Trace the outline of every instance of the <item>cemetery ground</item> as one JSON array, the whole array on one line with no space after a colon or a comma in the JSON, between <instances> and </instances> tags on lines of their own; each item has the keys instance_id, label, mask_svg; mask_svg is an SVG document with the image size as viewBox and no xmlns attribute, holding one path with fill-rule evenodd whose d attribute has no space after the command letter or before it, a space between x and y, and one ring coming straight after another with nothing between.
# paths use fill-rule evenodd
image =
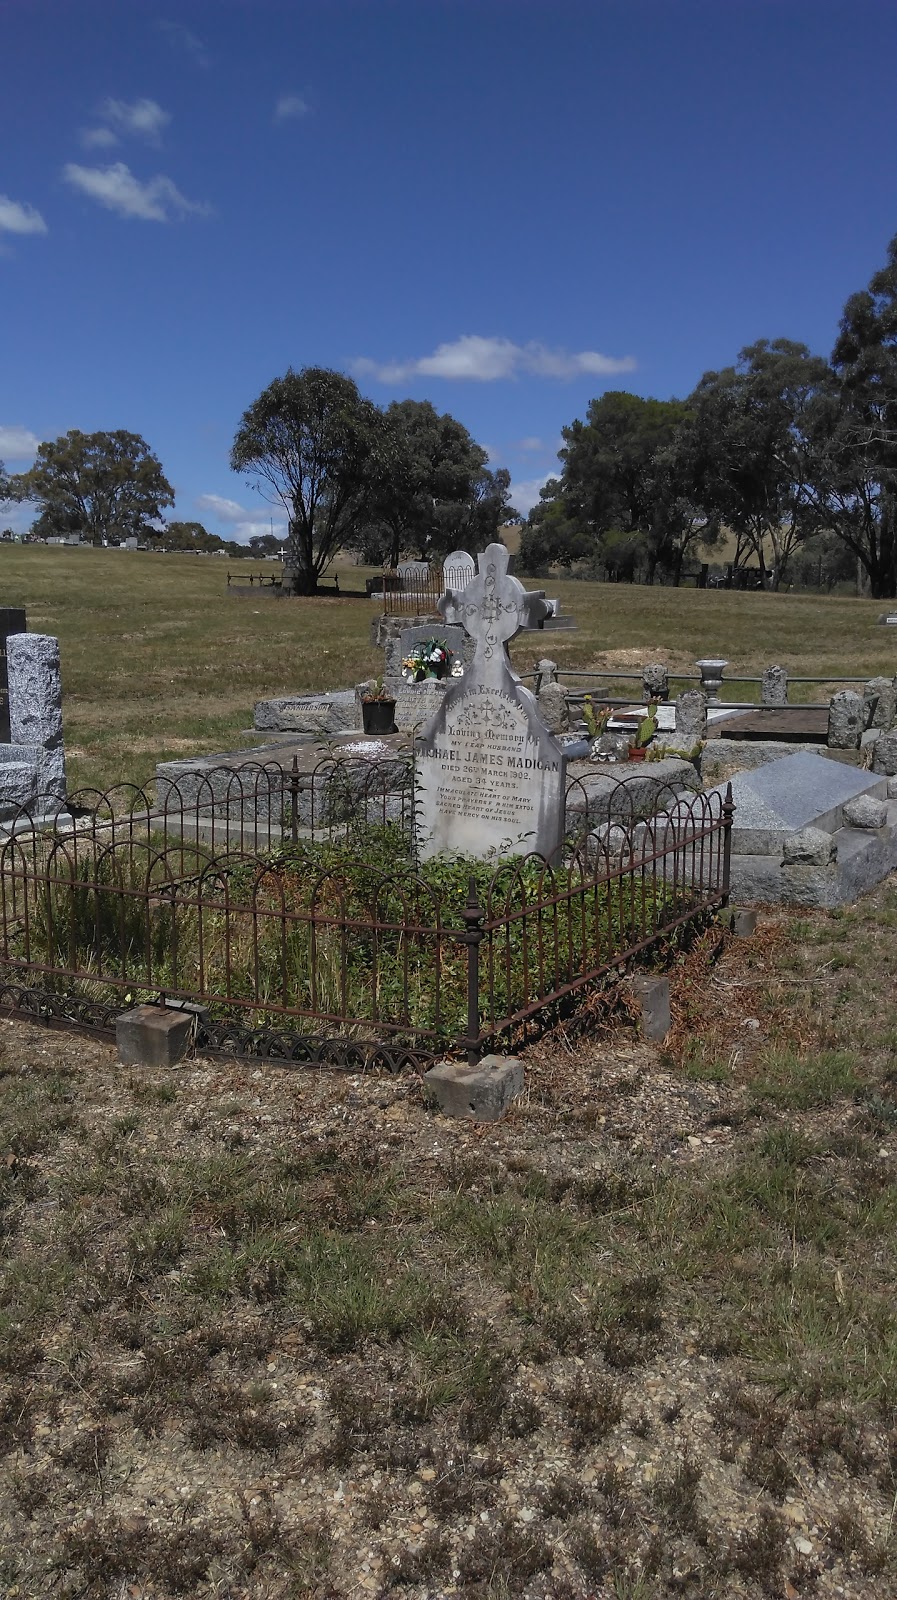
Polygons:
<instances>
[{"instance_id":1,"label":"cemetery ground","mask_svg":"<svg viewBox=\"0 0 897 1600\"><path fill-rule=\"evenodd\" d=\"M258 698L349 686L382 670L382 654L370 648L369 625L375 607L365 599L272 600L258 590L238 600L226 591L227 562L222 559L122 551L6 545L0 558L6 604L26 606L29 630L60 637L69 784L102 787L123 779L145 783L157 761L234 747L251 723L252 704ZM728 676L780 663L793 675L856 674L858 681L894 670L894 633L876 624L883 603L849 598L604 585L549 579L544 585L577 620L577 632L523 635L511 648L517 670L529 670L537 656L548 654L566 670L578 667L637 671L646 660L662 659L674 670L694 673L696 657L717 652L729 658ZM339 565L340 589L361 591L371 569ZM792 685L791 699L825 700L830 692L825 685ZM752 698L758 686L731 686L732 698ZM253 562L229 564L235 576L262 569Z\"/></svg>"},{"instance_id":2,"label":"cemetery ground","mask_svg":"<svg viewBox=\"0 0 897 1600\"><path fill-rule=\"evenodd\" d=\"M527 1052L527 1091L503 1123L483 1127L449 1121L426 1109L416 1077L359 1077L199 1059L166 1073L119 1068L108 1045L8 1020L0 1024L1 1171L8 1264L0 1307L0 1593L10 1597L348 1599L365 1596L634 1600L830 1596L885 1600L897 1586L897 1322L897 1108L893 963L897 886L894 878L852 908L829 914L768 913L746 941L711 927L672 967L674 1027L663 1047L641 1042L624 1003L594 1007L587 1033L557 1031Z\"/></svg>"}]
</instances>

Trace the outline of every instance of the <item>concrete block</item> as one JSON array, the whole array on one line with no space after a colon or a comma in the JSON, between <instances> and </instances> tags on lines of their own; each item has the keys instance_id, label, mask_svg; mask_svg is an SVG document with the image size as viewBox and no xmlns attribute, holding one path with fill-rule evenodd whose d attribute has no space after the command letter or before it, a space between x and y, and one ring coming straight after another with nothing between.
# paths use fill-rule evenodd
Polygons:
<instances>
[{"instance_id":1,"label":"concrete block","mask_svg":"<svg viewBox=\"0 0 897 1600\"><path fill-rule=\"evenodd\" d=\"M184 1010L152 1005L141 1005L119 1016L116 1021L116 1039L121 1065L152 1067L173 1066L183 1059L189 1046L194 1022L193 1016Z\"/></svg>"},{"instance_id":2,"label":"concrete block","mask_svg":"<svg viewBox=\"0 0 897 1600\"><path fill-rule=\"evenodd\" d=\"M665 976L641 975L631 979L631 987L640 1004L642 1033L648 1039L660 1041L665 1038L671 1026L670 993L669 979Z\"/></svg>"},{"instance_id":3,"label":"concrete block","mask_svg":"<svg viewBox=\"0 0 897 1600\"><path fill-rule=\"evenodd\" d=\"M733 934L737 937L749 937L755 932L757 923L758 913L755 909L730 906L725 914L725 918Z\"/></svg>"},{"instance_id":4,"label":"concrete block","mask_svg":"<svg viewBox=\"0 0 897 1600\"><path fill-rule=\"evenodd\" d=\"M509 1106L522 1092L524 1079L523 1063L518 1059L489 1054L475 1066L447 1061L438 1063L425 1073L423 1081L427 1095L446 1116L484 1122L496 1121L503 1117Z\"/></svg>"}]
</instances>

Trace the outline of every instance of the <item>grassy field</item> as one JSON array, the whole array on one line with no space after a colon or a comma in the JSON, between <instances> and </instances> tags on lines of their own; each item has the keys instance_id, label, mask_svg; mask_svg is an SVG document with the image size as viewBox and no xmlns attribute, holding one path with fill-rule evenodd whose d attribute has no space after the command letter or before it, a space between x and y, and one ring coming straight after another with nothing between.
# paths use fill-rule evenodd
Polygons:
<instances>
[{"instance_id":1,"label":"grassy field","mask_svg":"<svg viewBox=\"0 0 897 1600\"><path fill-rule=\"evenodd\" d=\"M843 914L769 917L748 942L711 933L672 969L674 1028L663 1049L640 1041L629 1022L595 1012L589 1037L558 1035L526 1053L526 1093L503 1123L475 1128L428 1112L417 1079L284 1070L266 1063L192 1060L172 1072L122 1069L111 1046L7 1020L0 1022L0 1594L20 1600L399 1600L892 1600L897 1582L894 1518L897 1501L897 1089L892 958L897 892L892 883Z\"/></svg>"},{"instance_id":2,"label":"grassy field","mask_svg":"<svg viewBox=\"0 0 897 1600\"><path fill-rule=\"evenodd\" d=\"M256 595L238 600L227 593L225 560L114 551L5 546L0 549L4 604L26 606L30 630L57 634L61 642L70 782L104 784L126 777L141 781L151 776L155 761L187 752L232 748L240 731L251 726L253 702L260 697L330 687L345 687L376 672L383 662L368 642L372 603L347 597L277 602ZM876 625L881 602L842 598L666 589L551 581L548 586L578 623L577 633L522 637L511 651L519 670L528 670L537 656L548 653L565 667L633 669L647 659L663 659L673 670L690 671L697 656L719 653L730 660L730 673L758 671L776 661L795 674L893 674L897 665L897 643L892 632ZM367 569L341 568L341 587L363 590ZM825 691L813 687L803 697L820 698Z\"/></svg>"}]
</instances>

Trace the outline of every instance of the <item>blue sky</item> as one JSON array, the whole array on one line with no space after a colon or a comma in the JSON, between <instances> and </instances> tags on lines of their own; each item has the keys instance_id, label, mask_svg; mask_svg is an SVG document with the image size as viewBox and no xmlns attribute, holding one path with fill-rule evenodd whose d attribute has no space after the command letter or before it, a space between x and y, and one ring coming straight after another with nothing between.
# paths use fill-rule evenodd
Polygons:
<instances>
[{"instance_id":1,"label":"blue sky","mask_svg":"<svg viewBox=\"0 0 897 1600\"><path fill-rule=\"evenodd\" d=\"M454 414L511 474L523 510L555 463L561 428L608 387L679 396L757 337L789 336L829 353L844 300L880 266L897 224L897 9L890 0L590 0L475 0L311 0L151 4L128 0L0 0L0 459L21 471L35 442L67 431L124 428L144 435L178 491L176 513L233 538L268 529L269 508L227 466L229 447L242 410L286 366L329 365L351 373L378 404L410 394Z\"/></svg>"}]
</instances>

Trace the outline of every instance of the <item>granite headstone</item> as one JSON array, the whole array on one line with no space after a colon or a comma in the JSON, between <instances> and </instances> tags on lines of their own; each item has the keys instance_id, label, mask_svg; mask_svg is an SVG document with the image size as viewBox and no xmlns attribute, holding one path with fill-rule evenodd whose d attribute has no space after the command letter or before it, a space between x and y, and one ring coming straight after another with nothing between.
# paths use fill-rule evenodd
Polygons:
<instances>
[{"instance_id":1,"label":"granite headstone","mask_svg":"<svg viewBox=\"0 0 897 1600\"><path fill-rule=\"evenodd\" d=\"M771 706L783 706L788 704L788 675L786 670L780 666L774 665L767 668L763 674L761 684L761 704Z\"/></svg>"},{"instance_id":2,"label":"granite headstone","mask_svg":"<svg viewBox=\"0 0 897 1600\"><path fill-rule=\"evenodd\" d=\"M10 722L7 665L7 640L11 634L24 634L27 628L26 613L23 608L0 608L0 742L10 742Z\"/></svg>"},{"instance_id":3,"label":"granite headstone","mask_svg":"<svg viewBox=\"0 0 897 1600\"><path fill-rule=\"evenodd\" d=\"M667 667L662 663L648 663L643 668L643 690L646 700L667 702L669 696L669 676Z\"/></svg>"},{"instance_id":4,"label":"granite headstone","mask_svg":"<svg viewBox=\"0 0 897 1600\"><path fill-rule=\"evenodd\" d=\"M897 705L897 690L894 679L881 676L867 681L864 686L863 695L865 709L864 726L888 731L893 727L895 720L895 705Z\"/></svg>"},{"instance_id":5,"label":"granite headstone","mask_svg":"<svg viewBox=\"0 0 897 1600\"><path fill-rule=\"evenodd\" d=\"M707 698L702 690L694 689L683 693L675 700L675 734L677 742L682 748L690 749L698 742L705 739L707 734Z\"/></svg>"},{"instance_id":6,"label":"granite headstone","mask_svg":"<svg viewBox=\"0 0 897 1600\"><path fill-rule=\"evenodd\" d=\"M51 796L64 799L66 794L59 643L56 637L25 633L8 636L6 643L11 744L39 749L38 796Z\"/></svg>"},{"instance_id":7,"label":"granite headstone","mask_svg":"<svg viewBox=\"0 0 897 1600\"><path fill-rule=\"evenodd\" d=\"M865 725L865 710L863 698L853 690L843 690L832 695L830 703L828 721L827 743L830 748L851 749L859 748Z\"/></svg>"}]
</instances>

